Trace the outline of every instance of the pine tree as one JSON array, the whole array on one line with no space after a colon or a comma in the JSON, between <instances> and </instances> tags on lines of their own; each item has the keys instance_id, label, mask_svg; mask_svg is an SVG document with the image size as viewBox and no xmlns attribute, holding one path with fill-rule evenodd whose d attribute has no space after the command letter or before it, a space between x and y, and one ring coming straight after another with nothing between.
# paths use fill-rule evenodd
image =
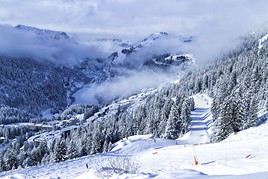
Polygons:
<instances>
[{"instance_id":1,"label":"pine tree","mask_svg":"<svg viewBox=\"0 0 268 179\"><path fill-rule=\"evenodd\" d=\"M3 157L3 155L1 152L0 157L0 171L5 171L6 169Z\"/></svg>"},{"instance_id":2,"label":"pine tree","mask_svg":"<svg viewBox=\"0 0 268 179\"><path fill-rule=\"evenodd\" d=\"M181 123L180 127L181 131L181 134L185 134L188 130L188 127L191 121L190 114L191 113L190 109L191 107L188 101L188 100L185 99L183 103L182 104L181 114L180 116L181 120L180 124Z\"/></svg>"},{"instance_id":3,"label":"pine tree","mask_svg":"<svg viewBox=\"0 0 268 179\"><path fill-rule=\"evenodd\" d=\"M190 107L190 111L193 111L195 108L195 103L193 97L190 97L189 100Z\"/></svg>"},{"instance_id":4,"label":"pine tree","mask_svg":"<svg viewBox=\"0 0 268 179\"><path fill-rule=\"evenodd\" d=\"M258 120L257 111L257 103L255 97L253 97L250 102L248 113L247 117L246 118L245 124L244 125L244 129L247 129L248 128L257 126L257 118Z\"/></svg>"},{"instance_id":5,"label":"pine tree","mask_svg":"<svg viewBox=\"0 0 268 179\"><path fill-rule=\"evenodd\" d=\"M224 100L221 106L220 111L219 117L216 121L214 133L214 138L213 136L214 141L219 141L224 139L228 137L231 133L238 132L242 130L244 117L245 117L245 106L244 106L242 101L236 98L238 97L234 96L231 96Z\"/></svg>"},{"instance_id":6,"label":"pine tree","mask_svg":"<svg viewBox=\"0 0 268 179\"><path fill-rule=\"evenodd\" d=\"M63 138L59 139L58 139L55 144L54 153L54 157L53 157L55 162L57 162L64 161L66 158L66 154L67 148L65 144L65 140L64 142Z\"/></svg>"},{"instance_id":7,"label":"pine tree","mask_svg":"<svg viewBox=\"0 0 268 179\"><path fill-rule=\"evenodd\" d=\"M105 138L103 146L103 150L104 152L108 152L109 150L110 138L107 136L105 136Z\"/></svg>"},{"instance_id":8,"label":"pine tree","mask_svg":"<svg viewBox=\"0 0 268 179\"><path fill-rule=\"evenodd\" d=\"M174 102L173 101L171 98L167 98L164 105L162 110L161 113L161 120L158 127L158 132L159 134L163 134L165 133L165 129L167 124L167 121L169 117L171 110L171 108Z\"/></svg>"},{"instance_id":9,"label":"pine tree","mask_svg":"<svg viewBox=\"0 0 268 179\"><path fill-rule=\"evenodd\" d=\"M94 127L91 145L91 151L90 153L92 154L102 152L103 148L104 140L104 136L102 132L102 128L100 123L96 123L94 126Z\"/></svg>"},{"instance_id":10,"label":"pine tree","mask_svg":"<svg viewBox=\"0 0 268 179\"><path fill-rule=\"evenodd\" d=\"M245 120L246 114L246 107L244 101L238 96L234 96L233 99L234 97L233 106L233 128L234 132L238 132L243 128L243 124Z\"/></svg>"},{"instance_id":11,"label":"pine tree","mask_svg":"<svg viewBox=\"0 0 268 179\"><path fill-rule=\"evenodd\" d=\"M12 148L10 148L6 150L3 157L4 169L6 170L10 170L18 167L18 162L15 152Z\"/></svg>"},{"instance_id":12,"label":"pine tree","mask_svg":"<svg viewBox=\"0 0 268 179\"><path fill-rule=\"evenodd\" d=\"M68 159L72 159L78 157L79 155L77 144L72 140L71 140L67 148L66 155L66 156Z\"/></svg>"},{"instance_id":13,"label":"pine tree","mask_svg":"<svg viewBox=\"0 0 268 179\"><path fill-rule=\"evenodd\" d=\"M232 133L233 131L233 129L231 125L232 116L230 112L230 108L231 108L230 104L224 102L221 107L220 114L219 113L219 118L215 121L215 125L213 129L213 132L212 141L216 142L219 141L223 140L228 137L228 135Z\"/></svg>"},{"instance_id":14,"label":"pine tree","mask_svg":"<svg viewBox=\"0 0 268 179\"><path fill-rule=\"evenodd\" d=\"M167 123L165 131L164 137L168 139L176 139L178 136L180 132L178 126L179 125L177 125L180 120L179 115L176 109L176 105L173 105L171 109L171 110Z\"/></svg>"}]
</instances>

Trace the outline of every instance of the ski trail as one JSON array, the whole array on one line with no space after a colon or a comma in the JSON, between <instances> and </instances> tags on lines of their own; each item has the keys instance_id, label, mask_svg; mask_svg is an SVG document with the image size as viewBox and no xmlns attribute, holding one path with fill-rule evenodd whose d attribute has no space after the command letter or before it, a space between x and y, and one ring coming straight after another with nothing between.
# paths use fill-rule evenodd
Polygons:
<instances>
[{"instance_id":1,"label":"ski trail","mask_svg":"<svg viewBox=\"0 0 268 179\"><path fill-rule=\"evenodd\" d=\"M178 139L180 141L185 144L196 144L209 143L210 141L208 129L210 129L211 126L213 122L211 113L210 109L212 101L212 100L208 95L204 94L198 94L193 96L195 103L195 108L196 109L191 112L191 123L189 128L189 132L187 133L182 137Z\"/></svg>"}]
</instances>

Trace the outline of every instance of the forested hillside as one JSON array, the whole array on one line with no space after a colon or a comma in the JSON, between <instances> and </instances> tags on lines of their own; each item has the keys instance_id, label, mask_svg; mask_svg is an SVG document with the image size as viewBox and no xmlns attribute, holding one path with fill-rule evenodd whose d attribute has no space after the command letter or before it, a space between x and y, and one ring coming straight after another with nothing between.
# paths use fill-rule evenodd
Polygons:
<instances>
[{"instance_id":1,"label":"forested hillside","mask_svg":"<svg viewBox=\"0 0 268 179\"><path fill-rule=\"evenodd\" d=\"M24 167L38 165L53 162L57 162L82 156L110 150L113 143L125 137L138 134L152 134L156 137L161 137L171 139L175 139L187 132L190 122L190 113L194 108L194 102L191 96L200 92L207 93L213 98L212 111L214 121L212 141L220 141L226 138L231 134L253 126L259 125L263 121L259 121L256 113L262 109L267 108L268 79L268 49L264 42L260 47L259 37L248 37L239 48L220 58L213 64L205 68L194 70L181 78L180 82L170 84L156 90L150 92L142 98L138 96L134 97L133 100L128 99L116 101L97 112L97 110L89 115L83 112L77 112L80 106L72 107L67 118L70 118L78 114L83 116L82 125L61 133L58 137L49 140L29 141L19 143L18 141L12 144L1 153L1 170L8 170L20 167Z\"/></svg>"},{"instance_id":2,"label":"forested hillside","mask_svg":"<svg viewBox=\"0 0 268 179\"><path fill-rule=\"evenodd\" d=\"M219 141L225 139L229 134L240 131L259 124L264 121L257 120L257 112L263 109L267 110L268 100L268 80L267 82L268 74L268 51L266 42L261 42L264 44L260 44L262 38L252 36L247 38L239 48L221 59L218 59L214 65L211 65L204 70L199 70L196 72L189 73L181 83L181 87L190 94L202 92L207 92L213 99L212 109L213 117L215 121L214 134L213 141Z\"/></svg>"},{"instance_id":3,"label":"forested hillside","mask_svg":"<svg viewBox=\"0 0 268 179\"><path fill-rule=\"evenodd\" d=\"M39 62L35 60L28 58L16 58L1 56L0 59L0 103L8 106L24 110L38 115L41 111L49 108L56 109L63 109L67 107L69 98L72 97L69 94L73 92L77 88L76 84L81 83L86 83L91 80L81 72L66 67L56 66L54 64L47 62Z\"/></svg>"}]
</instances>

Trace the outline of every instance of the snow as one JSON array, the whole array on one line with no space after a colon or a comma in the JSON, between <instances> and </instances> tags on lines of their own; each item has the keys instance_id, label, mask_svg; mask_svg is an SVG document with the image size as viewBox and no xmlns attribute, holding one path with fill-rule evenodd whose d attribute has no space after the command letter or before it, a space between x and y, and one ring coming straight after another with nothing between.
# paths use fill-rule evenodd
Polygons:
<instances>
[{"instance_id":1,"label":"snow","mask_svg":"<svg viewBox=\"0 0 268 179\"><path fill-rule=\"evenodd\" d=\"M242 131L234 135L219 143L204 144L196 145L187 145L181 144L177 141L158 139L154 142L150 135L129 137L129 139L124 139L116 144L117 149L116 152L112 152L83 157L81 158L60 163L26 169L20 169L0 174L0 177L7 178L23 178L27 176L29 178L56 178L59 176L63 178L98 178L100 177L94 168L96 164L111 158L121 156L125 156L127 152L139 166L139 172L135 174L126 174L120 175L116 174L111 178L149 178L153 176L156 178L178 178L197 177L234 178L252 178L256 177L264 178L268 176L268 124L266 123L261 126ZM194 154L198 159L199 163L196 167L192 163ZM127 144L120 147L118 147L121 142ZM89 165L90 169L85 168L87 162ZM145 147L146 142L147 146Z\"/></svg>"},{"instance_id":2,"label":"snow","mask_svg":"<svg viewBox=\"0 0 268 179\"><path fill-rule=\"evenodd\" d=\"M92 170L90 170L77 177L75 178L80 179L89 179L87 178L94 179L99 177L96 175L96 171Z\"/></svg>"},{"instance_id":3,"label":"snow","mask_svg":"<svg viewBox=\"0 0 268 179\"><path fill-rule=\"evenodd\" d=\"M192 96L194 99L195 104L195 108L210 108L212 103L213 99L211 98L206 94L197 94Z\"/></svg>"},{"instance_id":4,"label":"snow","mask_svg":"<svg viewBox=\"0 0 268 179\"><path fill-rule=\"evenodd\" d=\"M195 104L195 110L191 112L191 124L189 128L190 131L180 138L177 140L181 142L181 143L188 144L194 144L209 143L210 139L209 135L211 132L210 128L211 128L213 119L211 114L210 109L212 102L212 98L211 98L206 94L198 94L193 96L192 96L194 100Z\"/></svg>"},{"instance_id":5,"label":"snow","mask_svg":"<svg viewBox=\"0 0 268 179\"><path fill-rule=\"evenodd\" d=\"M264 45L263 46L264 42L266 42L268 39L268 34L264 35L263 37L259 39L258 44L258 54L259 54L261 49L262 49Z\"/></svg>"},{"instance_id":6,"label":"snow","mask_svg":"<svg viewBox=\"0 0 268 179\"><path fill-rule=\"evenodd\" d=\"M117 154L123 154L130 155L137 154L145 150L152 150L156 149L161 148L172 145L176 145L177 143L177 141L176 140L172 140L160 139L158 138L154 139L152 134L148 135L139 135L128 137L128 139L125 138L121 140L113 145L112 152L116 153Z\"/></svg>"},{"instance_id":7,"label":"snow","mask_svg":"<svg viewBox=\"0 0 268 179\"><path fill-rule=\"evenodd\" d=\"M172 60L176 60L181 57L184 57L189 59L193 59L194 58L192 54L179 54L181 55L173 54L175 55L171 55L165 58L166 61Z\"/></svg>"},{"instance_id":8,"label":"snow","mask_svg":"<svg viewBox=\"0 0 268 179\"><path fill-rule=\"evenodd\" d=\"M256 135L261 138L267 138L268 140L268 134L266 130L267 130L268 123L263 124L265 125L260 125L259 127L251 128L248 129L240 132L236 134L231 134L228 138L223 141L224 142L233 142L239 140L247 140L249 138L254 138L255 135L256 137Z\"/></svg>"},{"instance_id":9,"label":"snow","mask_svg":"<svg viewBox=\"0 0 268 179\"><path fill-rule=\"evenodd\" d=\"M134 142L140 140L144 140L152 138L152 134L148 135L137 135L126 138L123 139L117 142L113 145L113 147L112 151L122 150L125 147L123 146L129 145Z\"/></svg>"},{"instance_id":10,"label":"snow","mask_svg":"<svg viewBox=\"0 0 268 179\"><path fill-rule=\"evenodd\" d=\"M15 179L26 178L72 178L85 179L104 178L103 173L99 172L99 166L103 167L110 160L117 160L119 158L129 158L139 167L136 173L110 173L110 176L105 178L135 178L135 179L156 178L156 179L191 178L268 178L268 122L257 127L253 127L235 134L230 135L226 140L218 143L208 143L208 139L209 135L207 129L193 130L193 128L186 134L177 140L154 139L152 135L138 135L125 138L114 144L111 152L82 157L80 158L59 163L23 169L0 173L0 178L11 178ZM193 95L196 105L196 110L193 111L191 116L193 120L206 123L212 119L209 110L212 100L205 94ZM193 165L194 156L197 158L198 164ZM192 123L193 127L195 126L200 127L200 125ZM268 115L263 110L262 115Z\"/></svg>"},{"instance_id":11,"label":"snow","mask_svg":"<svg viewBox=\"0 0 268 179\"><path fill-rule=\"evenodd\" d=\"M155 172L163 171L159 174L165 178L166 174L173 173L179 170L191 170L198 171L207 175L241 175L268 171L268 159L267 155L268 153L267 134L268 124L265 124L259 127L249 129L241 132L233 136L222 142L213 144L191 145L180 145L168 146L154 151L158 155L153 155L152 151L145 151L135 158L140 158L144 169ZM196 155L200 163L198 166L193 166L192 163L194 154Z\"/></svg>"}]
</instances>

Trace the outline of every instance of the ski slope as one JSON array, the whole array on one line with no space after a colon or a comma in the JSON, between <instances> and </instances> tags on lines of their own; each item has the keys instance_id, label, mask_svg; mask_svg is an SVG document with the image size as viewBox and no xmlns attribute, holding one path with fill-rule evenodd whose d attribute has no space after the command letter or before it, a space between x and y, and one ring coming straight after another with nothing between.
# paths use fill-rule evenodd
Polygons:
<instances>
[{"instance_id":1,"label":"ski slope","mask_svg":"<svg viewBox=\"0 0 268 179\"><path fill-rule=\"evenodd\" d=\"M213 121L212 115L210 111L212 100L208 95L204 94L198 94L193 96L195 103L195 110L191 112L191 123L189 128L189 132L187 133L182 137L178 139L181 142L185 144L194 144L209 143L210 141L209 132L210 134L210 129L212 125Z\"/></svg>"},{"instance_id":2,"label":"ski slope","mask_svg":"<svg viewBox=\"0 0 268 179\"><path fill-rule=\"evenodd\" d=\"M209 107L211 104L211 100L208 96L200 94L193 97L196 103L196 110L192 112L192 123L190 127L190 132L178 140L153 139L152 135L138 135L125 138L114 144L111 152L84 157L59 163L25 169L19 169L12 171L0 173L0 178L12 179L37 178L44 178L51 179L57 177L71 179L76 178L80 179L111 178L118 179L132 178L143 179L148 178L163 179L186 178L231 178L235 179L244 178L268 178L268 123L239 132L239 133L230 135L226 140L218 143L208 143L211 117ZM135 173L111 173L107 176L106 168L108 163L113 160L119 163L121 158L128 158L135 163L137 170ZM199 165L193 165L194 155L197 159Z\"/></svg>"},{"instance_id":3,"label":"ski slope","mask_svg":"<svg viewBox=\"0 0 268 179\"><path fill-rule=\"evenodd\" d=\"M159 179L188 178L193 178L197 177L206 178L257 178L268 178L268 124L266 123L258 127L247 129L229 137L225 140L219 143L214 143L195 145L188 144L186 145L182 144L177 141L158 139L155 141L149 136L133 136L118 142L115 146L117 150L112 152L90 156L64 162L26 169L20 169L4 173L0 173L0 178L10 178L14 179L31 178L57 178L57 177L74 179L72 178L102 178L102 174L96 171L96 166L101 165L110 159L115 159L118 157L123 157L130 156L133 161L139 166L137 173L133 174L113 174L111 178L155 178ZM199 163L196 167L192 163L194 154L198 159ZM89 168L85 167L88 163Z\"/></svg>"}]
</instances>

